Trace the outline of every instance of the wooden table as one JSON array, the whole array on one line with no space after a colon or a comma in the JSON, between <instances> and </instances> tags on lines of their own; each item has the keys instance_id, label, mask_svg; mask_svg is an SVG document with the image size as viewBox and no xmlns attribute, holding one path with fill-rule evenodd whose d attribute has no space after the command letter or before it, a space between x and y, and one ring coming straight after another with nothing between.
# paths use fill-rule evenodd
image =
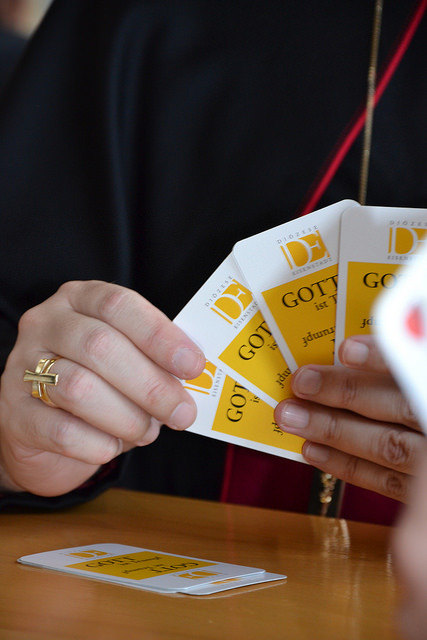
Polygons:
<instances>
[{"instance_id":1,"label":"wooden table","mask_svg":"<svg viewBox=\"0 0 427 640\"><path fill-rule=\"evenodd\" d=\"M118 639L183 640L187 638L198 639L269 640L277 638L317 640L393 639L393 610L396 587L388 551L390 529L383 527L281 512L140 493L115 489L82 506L57 513L4 513L0 515L0 640ZM20 556L49 550L105 542L114 542L257 567L288 575L288 582L247 588L207 597L156 594L17 564L16 559Z\"/></svg>"}]
</instances>

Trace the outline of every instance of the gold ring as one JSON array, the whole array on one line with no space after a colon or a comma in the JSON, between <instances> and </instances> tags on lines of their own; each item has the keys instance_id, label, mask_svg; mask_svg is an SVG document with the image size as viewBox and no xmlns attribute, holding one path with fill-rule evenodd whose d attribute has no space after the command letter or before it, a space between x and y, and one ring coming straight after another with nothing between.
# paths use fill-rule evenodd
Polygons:
<instances>
[{"instance_id":1,"label":"gold ring","mask_svg":"<svg viewBox=\"0 0 427 640\"><path fill-rule=\"evenodd\" d=\"M58 374L49 373L52 366L61 358L57 357L55 358L46 358L40 359L34 371L26 370L24 375L23 380L32 382L32 396L41 400L51 407L56 407L49 397L46 389L46 385L51 385L55 386L58 384L59 376Z\"/></svg>"}]
</instances>

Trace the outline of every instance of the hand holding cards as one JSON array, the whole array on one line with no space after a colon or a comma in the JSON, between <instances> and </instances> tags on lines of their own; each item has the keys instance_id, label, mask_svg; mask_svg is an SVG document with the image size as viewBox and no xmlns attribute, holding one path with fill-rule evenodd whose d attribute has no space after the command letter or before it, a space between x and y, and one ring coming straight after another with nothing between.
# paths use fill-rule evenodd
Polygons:
<instances>
[{"instance_id":1,"label":"hand holding cards","mask_svg":"<svg viewBox=\"0 0 427 640\"><path fill-rule=\"evenodd\" d=\"M407 264L420 246L427 229L427 210L363 207L350 200L346 200L237 243L232 253L192 299L175 320L203 349L210 361L199 380L184 382L199 407L199 416L190 431L303 462L300 452L304 441L279 429L274 421L272 408L279 401L292 397L291 375L301 364L333 364L336 331L338 345L351 334L369 333L376 322L371 307L380 291L395 285L397 265Z\"/></svg>"}]
</instances>

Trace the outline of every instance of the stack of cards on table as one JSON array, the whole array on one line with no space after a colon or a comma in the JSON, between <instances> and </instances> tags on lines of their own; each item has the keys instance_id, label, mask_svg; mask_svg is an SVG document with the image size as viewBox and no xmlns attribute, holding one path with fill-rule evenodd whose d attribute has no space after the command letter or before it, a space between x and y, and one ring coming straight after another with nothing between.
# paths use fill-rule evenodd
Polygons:
<instances>
[{"instance_id":1,"label":"stack of cards on table","mask_svg":"<svg viewBox=\"0 0 427 640\"><path fill-rule=\"evenodd\" d=\"M182 383L196 401L199 415L189 431L303 462L301 451L303 439L283 432L274 422L273 409L279 401L291 397L291 374L300 366L307 364L334 364L334 346L350 335L370 333L377 322L372 305L380 292L393 288L398 281L400 267L410 264L427 238L427 210L361 206L351 200L345 200L241 241L178 315L174 320L203 350L209 361L200 378Z\"/></svg>"},{"instance_id":2,"label":"stack of cards on table","mask_svg":"<svg viewBox=\"0 0 427 640\"><path fill-rule=\"evenodd\" d=\"M19 558L18 563L60 571L85 577L165 594L180 593L188 595L208 595L227 590L259 583L283 580L286 576L267 572L261 569L211 561L197 558L172 555L168 553L119 544L98 544L39 553Z\"/></svg>"}]
</instances>

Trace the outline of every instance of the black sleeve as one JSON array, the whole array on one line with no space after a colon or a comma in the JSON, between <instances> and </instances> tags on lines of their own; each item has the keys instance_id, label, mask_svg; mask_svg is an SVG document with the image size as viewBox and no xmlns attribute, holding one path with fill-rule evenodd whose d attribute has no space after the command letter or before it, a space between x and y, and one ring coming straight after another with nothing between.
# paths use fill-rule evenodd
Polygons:
<instances>
[{"instance_id":1,"label":"black sleeve","mask_svg":"<svg viewBox=\"0 0 427 640\"><path fill-rule=\"evenodd\" d=\"M4 511L11 507L40 509L47 510L53 510L65 508L80 504L94 498L108 488L117 484L122 470L122 456L105 465L93 476L85 483L73 491L67 493L59 496L51 497L44 497L35 495L25 492L12 492L2 493L0 490L0 511Z\"/></svg>"},{"instance_id":2,"label":"black sleeve","mask_svg":"<svg viewBox=\"0 0 427 640\"><path fill-rule=\"evenodd\" d=\"M25 48L26 40L19 36L0 28L0 99L3 90ZM7 314L8 301L2 297L2 293L0 290L0 372L14 341L16 329L17 317L10 308ZM13 322L9 321L13 316Z\"/></svg>"}]
</instances>

